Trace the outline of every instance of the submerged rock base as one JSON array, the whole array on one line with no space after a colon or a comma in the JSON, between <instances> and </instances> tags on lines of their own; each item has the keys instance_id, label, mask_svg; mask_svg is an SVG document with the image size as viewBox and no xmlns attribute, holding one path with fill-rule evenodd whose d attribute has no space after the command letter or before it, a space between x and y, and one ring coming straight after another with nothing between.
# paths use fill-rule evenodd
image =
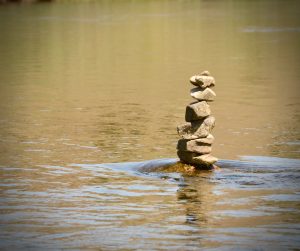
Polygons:
<instances>
[{"instance_id":1,"label":"submerged rock base","mask_svg":"<svg viewBox=\"0 0 300 251\"><path fill-rule=\"evenodd\" d=\"M192 168L203 169L213 169L215 168L214 164L218 159L210 154L212 150L212 145L214 138L211 132L215 125L215 119L211 114L210 107L207 102L213 102L216 96L215 92L210 89L215 85L215 80L208 71L203 71L200 75L192 76L190 79L191 84L197 86L191 90L190 95L198 101L190 103L186 108L185 119L186 123L177 126L177 132L181 138L178 142L177 147L177 154L181 162L188 165ZM188 168L190 167L184 166Z\"/></svg>"},{"instance_id":2,"label":"submerged rock base","mask_svg":"<svg viewBox=\"0 0 300 251\"><path fill-rule=\"evenodd\" d=\"M170 165L166 165L157 167L155 169L151 170L151 172L166 173L180 173L186 176L194 176L200 174L202 174L207 171L209 172L213 170L215 171L220 169L220 168L214 165L209 165L205 166L203 165L197 166L199 165L193 165L185 163L180 161Z\"/></svg>"}]
</instances>

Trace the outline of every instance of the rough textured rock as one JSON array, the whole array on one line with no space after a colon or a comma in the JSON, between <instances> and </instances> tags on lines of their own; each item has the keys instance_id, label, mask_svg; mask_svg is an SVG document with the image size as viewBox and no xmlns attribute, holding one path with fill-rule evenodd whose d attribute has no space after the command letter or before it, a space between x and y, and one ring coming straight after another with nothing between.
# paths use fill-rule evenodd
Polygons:
<instances>
[{"instance_id":1,"label":"rough textured rock","mask_svg":"<svg viewBox=\"0 0 300 251\"><path fill-rule=\"evenodd\" d=\"M181 161L184 161L182 162L198 165L203 165L208 166L206 165L211 165L218 161L219 160L215 157L209 154L200 155L196 153L193 152L177 151L177 154Z\"/></svg>"},{"instance_id":2,"label":"rough textured rock","mask_svg":"<svg viewBox=\"0 0 300 251\"><path fill-rule=\"evenodd\" d=\"M177 148L180 151L186 151L193 152L201 154L206 154L211 153L212 149L211 145L210 144L206 144L202 142L200 142L196 140L191 140L181 139L178 141Z\"/></svg>"},{"instance_id":3,"label":"rough textured rock","mask_svg":"<svg viewBox=\"0 0 300 251\"><path fill-rule=\"evenodd\" d=\"M192 76L190 79L190 83L194 85L197 85L196 82L197 84L196 79L198 75L194 75L196 76Z\"/></svg>"},{"instance_id":4,"label":"rough textured rock","mask_svg":"<svg viewBox=\"0 0 300 251\"><path fill-rule=\"evenodd\" d=\"M210 76L210 72L206 70L204 71L199 75L207 76Z\"/></svg>"},{"instance_id":5,"label":"rough textured rock","mask_svg":"<svg viewBox=\"0 0 300 251\"><path fill-rule=\"evenodd\" d=\"M211 134L210 133L207 137L203 138L196 139L197 142L211 145L212 143L213 145L214 140L214 136Z\"/></svg>"},{"instance_id":6,"label":"rough textured rock","mask_svg":"<svg viewBox=\"0 0 300 251\"><path fill-rule=\"evenodd\" d=\"M207 88L203 89L198 87L196 88L191 89L190 95L194 98L200 101L204 100L205 101L213 101L215 99L216 95L214 91L209 88Z\"/></svg>"},{"instance_id":7,"label":"rough textured rock","mask_svg":"<svg viewBox=\"0 0 300 251\"><path fill-rule=\"evenodd\" d=\"M209 154L203 154L205 155L201 155L193 158L193 160L195 163L196 164L200 164L200 165L204 164L207 165L211 165L218 161L218 158L215 157Z\"/></svg>"},{"instance_id":8,"label":"rough textured rock","mask_svg":"<svg viewBox=\"0 0 300 251\"><path fill-rule=\"evenodd\" d=\"M185 120L188 122L190 122L201 119L210 115L210 112L211 114L210 108L206 101L202 101L200 102L192 103L186 107Z\"/></svg>"},{"instance_id":9,"label":"rough textured rock","mask_svg":"<svg viewBox=\"0 0 300 251\"><path fill-rule=\"evenodd\" d=\"M211 132L215 125L215 119L212 115L208 117L201 120L190 122L185 123L177 127L177 131L179 135L180 136L185 139L191 139L204 138L208 136Z\"/></svg>"},{"instance_id":10,"label":"rough textured rock","mask_svg":"<svg viewBox=\"0 0 300 251\"><path fill-rule=\"evenodd\" d=\"M181 151L177 151L177 154L180 160L186 163L193 164L194 164L193 159L194 158L198 156L199 156L199 154L191 152Z\"/></svg>"},{"instance_id":11,"label":"rough textured rock","mask_svg":"<svg viewBox=\"0 0 300 251\"><path fill-rule=\"evenodd\" d=\"M178 126L177 131L181 138L178 142L177 147L177 154L182 164L192 168L185 169L189 171L192 170L211 169L215 168L214 164L218 159L210 155L214 138L211 132L215 125L215 118L211 114L210 106L207 103L215 100L216 95L214 91L208 87L215 86L215 80L208 71L204 71L199 75L191 76L190 81L196 88L191 89L190 96L197 100L186 107L185 119L186 123Z\"/></svg>"},{"instance_id":12,"label":"rough textured rock","mask_svg":"<svg viewBox=\"0 0 300 251\"><path fill-rule=\"evenodd\" d=\"M215 80L212 76L202 75L195 75L190 78L190 81L193 85L198 86L202 88L211 87L209 86L214 86L215 84Z\"/></svg>"}]
</instances>

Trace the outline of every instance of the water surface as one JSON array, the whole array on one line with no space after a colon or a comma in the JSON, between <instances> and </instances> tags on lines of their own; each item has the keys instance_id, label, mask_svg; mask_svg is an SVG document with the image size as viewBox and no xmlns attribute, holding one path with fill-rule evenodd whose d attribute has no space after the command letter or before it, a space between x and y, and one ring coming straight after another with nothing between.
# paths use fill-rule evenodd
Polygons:
<instances>
[{"instance_id":1,"label":"water surface","mask_svg":"<svg viewBox=\"0 0 300 251\"><path fill-rule=\"evenodd\" d=\"M299 3L294 1L102 1L86 3L52 3L32 5L0 5L0 181L0 247L7 250L18 249L42 249L151 250L248 249L277 250L299 248L299 206L300 135L299 126L300 36ZM193 100L189 97L189 76L208 69L216 79L217 100L210 106L218 124L213 132L216 139L212 152L219 158L222 171L201 172L194 176L173 172L154 172L153 167L176 163L177 124L184 122L185 106Z\"/></svg>"}]
</instances>

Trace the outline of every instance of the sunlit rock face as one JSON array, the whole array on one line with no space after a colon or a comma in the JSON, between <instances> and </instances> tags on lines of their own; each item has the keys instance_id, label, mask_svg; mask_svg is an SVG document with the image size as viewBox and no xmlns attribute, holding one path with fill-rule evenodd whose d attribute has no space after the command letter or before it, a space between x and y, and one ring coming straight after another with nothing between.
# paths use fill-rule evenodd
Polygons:
<instances>
[{"instance_id":1,"label":"sunlit rock face","mask_svg":"<svg viewBox=\"0 0 300 251\"><path fill-rule=\"evenodd\" d=\"M206 101L202 101L200 102L196 102L191 104L186 107L185 120L188 122L196 121L200 119L204 118L210 115L211 111L210 112L210 108Z\"/></svg>"},{"instance_id":2,"label":"sunlit rock face","mask_svg":"<svg viewBox=\"0 0 300 251\"><path fill-rule=\"evenodd\" d=\"M208 71L204 71L199 75L192 76L190 79L190 83L201 88L213 87L215 85L215 81L214 77L210 76L210 73Z\"/></svg>"},{"instance_id":3,"label":"sunlit rock face","mask_svg":"<svg viewBox=\"0 0 300 251\"><path fill-rule=\"evenodd\" d=\"M197 87L192 89L191 90L190 95L195 99L201 101L214 101L214 100L216 96L215 92L210 88L201 88Z\"/></svg>"},{"instance_id":4,"label":"sunlit rock face","mask_svg":"<svg viewBox=\"0 0 300 251\"><path fill-rule=\"evenodd\" d=\"M208 71L204 71L201 74L190 77L190 83L198 87L191 89L190 94L196 101L186 106L185 123L178 125L177 130L178 133L181 138L178 142L177 147L177 154L181 161L181 162L195 166L199 168L206 168L212 166L218 159L210 154L212 150L212 146L214 139L213 135L211 133L215 125L215 119L211 114L210 106L206 103L214 101L216 94L211 88L215 86L215 80Z\"/></svg>"},{"instance_id":5,"label":"sunlit rock face","mask_svg":"<svg viewBox=\"0 0 300 251\"><path fill-rule=\"evenodd\" d=\"M190 122L186 122L182 124L177 126L177 131L179 135L180 136L185 139L194 139L205 138L209 136L211 132L215 125L215 119L212 115L203 119L200 119L196 121Z\"/></svg>"},{"instance_id":6,"label":"sunlit rock face","mask_svg":"<svg viewBox=\"0 0 300 251\"><path fill-rule=\"evenodd\" d=\"M178 141L177 149L180 151L186 152L185 151L198 153L201 154L207 154L211 153L212 149L211 144L208 144L200 142L196 140L188 140L182 139Z\"/></svg>"}]
</instances>

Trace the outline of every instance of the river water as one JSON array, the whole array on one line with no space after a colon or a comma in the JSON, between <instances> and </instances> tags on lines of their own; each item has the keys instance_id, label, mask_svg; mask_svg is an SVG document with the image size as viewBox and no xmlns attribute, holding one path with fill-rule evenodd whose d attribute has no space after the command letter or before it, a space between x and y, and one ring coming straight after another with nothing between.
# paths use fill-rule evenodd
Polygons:
<instances>
[{"instance_id":1,"label":"river water","mask_svg":"<svg viewBox=\"0 0 300 251\"><path fill-rule=\"evenodd\" d=\"M56 250L61 249L84 250L294 250L300 247L300 96L299 92L300 72L300 24L299 1L170 1L103 1L90 2L50 3L30 5L0 5L0 224L0 250ZM212 153L218 157L221 170L199 172L193 175L155 169L176 163L177 125L184 121L185 106L192 101L189 95L189 77L208 69L216 79L217 100L210 105L217 122L213 133L216 139Z\"/></svg>"}]
</instances>

